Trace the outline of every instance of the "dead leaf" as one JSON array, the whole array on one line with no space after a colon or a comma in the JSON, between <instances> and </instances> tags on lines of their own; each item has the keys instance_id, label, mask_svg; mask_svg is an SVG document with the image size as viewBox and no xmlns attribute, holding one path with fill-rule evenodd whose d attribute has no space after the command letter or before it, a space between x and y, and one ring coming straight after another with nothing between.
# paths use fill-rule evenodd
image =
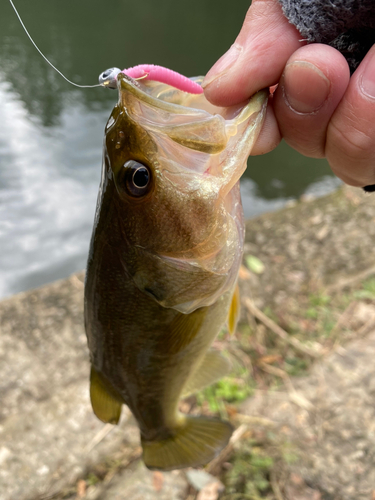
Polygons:
<instances>
[{"instance_id":1,"label":"dead leaf","mask_svg":"<svg viewBox=\"0 0 375 500\"><path fill-rule=\"evenodd\" d=\"M260 363L271 364L282 360L282 357L279 355L265 355L258 359L259 364Z\"/></svg>"},{"instance_id":2,"label":"dead leaf","mask_svg":"<svg viewBox=\"0 0 375 500\"><path fill-rule=\"evenodd\" d=\"M291 473L290 478L291 484L292 482L294 486L301 487L305 486L305 482L303 478L299 475L295 473Z\"/></svg>"},{"instance_id":3,"label":"dead leaf","mask_svg":"<svg viewBox=\"0 0 375 500\"><path fill-rule=\"evenodd\" d=\"M186 472L186 476L188 481L195 490L200 491L206 486L211 483L216 481L215 477L204 470L198 469L191 469Z\"/></svg>"},{"instance_id":4,"label":"dead leaf","mask_svg":"<svg viewBox=\"0 0 375 500\"><path fill-rule=\"evenodd\" d=\"M241 265L239 271L239 278L242 280L248 280L252 277L251 276L248 270L245 266Z\"/></svg>"},{"instance_id":5,"label":"dead leaf","mask_svg":"<svg viewBox=\"0 0 375 500\"><path fill-rule=\"evenodd\" d=\"M320 224L323 220L323 214L319 212L309 219L309 221L312 225L316 225Z\"/></svg>"},{"instance_id":6,"label":"dead leaf","mask_svg":"<svg viewBox=\"0 0 375 500\"><path fill-rule=\"evenodd\" d=\"M164 477L162 472L158 471L154 471L153 474L153 487L155 491L159 491L162 489L164 481Z\"/></svg>"},{"instance_id":7,"label":"dead leaf","mask_svg":"<svg viewBox=\"0 0 375 500\"><path fill-rule=\"evenodd\" d=\"M86 495L86 490L87 488L86 481L82 479L77 482L77 499L83 499Z\"/></svg>"},{"instance_id":8,"label":"dead leaf","mask_svg":"<svg viewBox=\"0 0 375 500\"><path fill-rule=\"evenodd\" d=\"M329 231L329 226L327 225L325 226L323 226L316 234L316 238L320 241L322 241L328 235Z\"/></svg>"},{"instance_id":9,"label":"dead leaf","mask_svg":"<svg viewBox=\"0 0 375 500\"><path fill-rule=\"evenodd\" d=\"M271 260L276 263L281 263L285 262L286 258L285 255L275 255L271 257Z\"/></svg>"},{"instance_id":10,"label":"dead leaf","mask_svg":"<svg viewBox=\"0 0 375 500\"><path fill-rule=\"evenodd\" d=\"M238 408L236 406L229 404L225 404L225 408L227 413L230 418L235 418L238 412Z\"/></svg>"},{"instance_id":11,"label":"dead leaf","mask_svg":"<svg viewBox=\"0 0 375 500\"><path fill-rule=\"evenodd\" d=\"M290 482L286 486L286 490L285 492L288 499L299 500L322 500L321 493L317 490L314 489L307 486L303 478L297 474L292 473L290 477Z\"/></svg>"},{"instance_id":12,"label":"dead leaf","mask_svg":"<svg viewBox=\"0 0 375 500\"><path fill-rule=\"evenodd\" d=\"M210 483L203 488L199 493L197 497L197 500L216 500L218 499L220 494L224 491L224 486L219 480L215 480L217 481Z\"/></svg>"}]
</instances>

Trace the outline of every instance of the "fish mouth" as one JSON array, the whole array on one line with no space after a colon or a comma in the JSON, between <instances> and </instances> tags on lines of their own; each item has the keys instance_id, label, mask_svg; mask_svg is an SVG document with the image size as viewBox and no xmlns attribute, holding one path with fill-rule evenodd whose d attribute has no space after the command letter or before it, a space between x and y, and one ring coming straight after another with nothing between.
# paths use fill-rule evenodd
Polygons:
<instances>
[{"instance_id":1,"label":"fish mouth","mask_svg":"<svg viewBox=\"0 0 375 500\"><path fill-rule=\"evenodd\" d=\"M141 263L133 272L133 279L137 287L165 307L171 307L183 313L189 313L199 307L211 305L223 294L233 289L241 259L243 242L242 213L238 181L245 169L247 159L262 127L268 98L268 90L260 91L243 104L228 108L219 108L209 103L203 94L190 94L163 83L146 80L135 80L121 72L117 77L117 85L119 93L119 107L124 119L133 123L145 145L146 158L152 166L158 183L153 195L154 203L146 214L154 220L159 232L159 242L142 234L136 242L136 261ZM158 221L158 211L163 211L163 226ZM198 77L194 80L200 83L204 77Z\"/></svg>"},{"instance_id":2,"label":"fish mouth","mask_svg":"<svg viewBox=\"0 0 375 500\"><path fill-rule=\"evenodd\" d=\"M268 90L259 91L245 103L225 108L212 105L203 94L191 94L180 90L163 83L147 80L135 80L120 72L117 78L120 104L127 109L129 115L150 130L167 135L175 142L196 151L211 154L218 154L226 149L231 138L237 136L239 132L249 127L249 120L259 117L256 124L257 133L252 133L255 142L263 122L268 95ZM202 83L204 76L192 78L196 83ZM251 147L252 143L247 145Z\"/></svg>"}]
</instances>

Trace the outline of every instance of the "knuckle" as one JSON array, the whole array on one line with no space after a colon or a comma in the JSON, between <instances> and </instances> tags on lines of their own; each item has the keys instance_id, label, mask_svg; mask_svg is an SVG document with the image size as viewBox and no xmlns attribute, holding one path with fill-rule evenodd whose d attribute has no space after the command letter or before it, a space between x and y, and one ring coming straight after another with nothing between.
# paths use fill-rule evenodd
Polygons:
<instances>
[{"instance_id":1,"label":"knuckle","mask_svg":"<svg viewBox=\"0 0 375 500\"><path fill-rule=\"evenodd\" d=\"M375 172L374 168L375 158L375 132L370 125L367 131L359 128L354 123L354 118L349 126L342 121L331 122L328 133L326 147L327 159L334 173L346 183L355 186L362 186L375 183Z\"/></svg>"},{"instance_id":2,"label":"knuckle","mask_svg":"<svg viewBox=\"0 0 375 500\"><path fill-rule=\"evenodd\" d=\"M369 161L373 159L374 155L375 136L371 127L367 131L356 127L353 125L347 126L341 122L336 121L332 121L329 128L329 134L328 139L329 143L334 144L349 160L364 161Z\"/></svg>"}]
</instances>

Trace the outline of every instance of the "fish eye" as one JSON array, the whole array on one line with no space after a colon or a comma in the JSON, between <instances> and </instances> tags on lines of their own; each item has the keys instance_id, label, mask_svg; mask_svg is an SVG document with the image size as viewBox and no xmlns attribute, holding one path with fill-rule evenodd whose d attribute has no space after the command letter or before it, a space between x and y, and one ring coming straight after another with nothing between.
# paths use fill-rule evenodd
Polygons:
<instances>
[{"instance_id":1,"label":"fish eye","mask_svg":"<svg viewBox=\"0 0 375 500\"><path fill-rule=\"evenodd\" d=\"M139 198L144 196L150 191L151 187L151 183L152 177L150 168L141 163L134 160L129 160L123 165L121 174L122 180L122 185L129 196Z\"/></svg>"}]
</instances>

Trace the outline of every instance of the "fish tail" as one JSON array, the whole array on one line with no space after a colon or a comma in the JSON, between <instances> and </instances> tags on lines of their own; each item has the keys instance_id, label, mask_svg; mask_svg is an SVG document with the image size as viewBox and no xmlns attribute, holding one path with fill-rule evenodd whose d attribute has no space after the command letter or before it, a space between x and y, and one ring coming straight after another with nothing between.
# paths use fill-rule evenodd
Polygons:
<instances>
[{"instance_id":1,"label":"fish tail","mask_svg":"<svg viewBox=\"0 0 375 500\"><path fill-rule=\"evenodd\" d=\"M143 459L146 466L152 470L162 470L164 471L189 467L194 467L204 465L214 459L227 444L233 431L232 426L228 423L212 417L196 417L183 415L181 420L173 435L163 440L147 441L142 439L143 455Z\"/></svg>"}]
</instances>

